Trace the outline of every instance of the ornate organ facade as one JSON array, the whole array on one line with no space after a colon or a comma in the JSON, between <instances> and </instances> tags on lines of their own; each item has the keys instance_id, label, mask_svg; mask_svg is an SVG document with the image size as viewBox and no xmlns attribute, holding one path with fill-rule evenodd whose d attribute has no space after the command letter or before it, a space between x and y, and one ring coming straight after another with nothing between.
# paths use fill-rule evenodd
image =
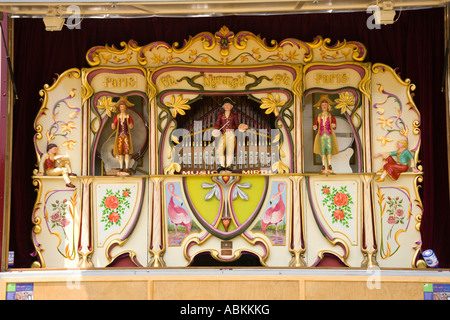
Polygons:
<instances>
[{"instance_id":1,"label":"ornate organ facade","mask_svg":"<svg viewBox=\"0 0 450 320\"><path fill-rule=\"evenodd\" d=\"M423 213L418 190L423 177L419 156L421 139L419 111L412 98L413 84L399 77L391 66L364 61L367 53L364 44L346 40L330 45L331 40L318 36L311 43L292 38L269 43L264 39L247 31L233 32L225 26L215 33L205 32L192 36L181 45L160 41L142 45L132 41L121 43L121 47L95 46L85 54L89 67L69 69L41 91L42 105L36 117L34 141L38 167L50 144L57 144L59 153L70 160L72 189L61 176L40 175L37 168L33 176L37 197L32 216L34 227L32 233L36 259L34 265L43 268L92 268L115 266L121 263L137 267L187 267L201 264L201 258L207 256L218 263L237 262L244 257L252 257L261 267L317 267L331 260L342 266L415 268L425 266L421 256L420 220ZM122 97L129 102L127 113L134 121L130 129L132 148L129 161L130 173L123 174L113 150L116 143L115 117L120 113L118 102ZM226 133L214 134L225 98L233 102L232 113L238 123L247 125L245 130L233 128L233 144L225 147L232 150L232 160L227 171L220 171L220 158L225 152L220 140ZM323 126L332 133L338 149L329 159L330 171L323 170L323 158L314 151L323 96L327 98L331 122ZM400 172L389 165L389 159L404 167Z\"/></svg>"}]
</instances>

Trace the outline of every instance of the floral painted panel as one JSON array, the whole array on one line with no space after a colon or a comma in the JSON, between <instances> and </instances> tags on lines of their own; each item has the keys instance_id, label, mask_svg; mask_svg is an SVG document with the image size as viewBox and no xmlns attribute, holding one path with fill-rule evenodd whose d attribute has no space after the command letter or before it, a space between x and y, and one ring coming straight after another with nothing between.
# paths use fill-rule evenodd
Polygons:
<instances>
[{"instance_id":1,"label":"floral painted panel","mask_svg":"<svg viewBox=\"0 0 450 320\"><path fill-rule=\"evenodd\" d=\"M122 240L126 238L132 230L139 216L142 203L143 191L143 185L138 181L132 181L124 183L101 183L97 184L95 189L96 209L96 232L97 246L103 247L110 238L118 238Z\"/></svg>"},{"instance_id":2,"label":"floral painted panel","mask_svg":"<svg viewBox=\"0 0 450 320\"><path fill-rule=\"evenodd\" d=\"M357 245L358 241L358 206L356 205L358 201L358 185L356 181L348 181L344 182L334 181L326 181L322 180L314 182L314 192L316 196L315 201L315 216L320 228L328 230L333 233L337 233L342 235L349 240L352 245Z\"/></svg>"},{"instance_id":3,"label":"floral painted panel","mask_svg":"<svg viewBox=\"0 0 450 320\"><path fill-rule=\"evenodd\" d=\"M131 196L130 188L125 188L123 189L119 189L114 192L113 193L113 189L106 189L106 193L100 203L100 208L102 208L102 216L101 220L104 224L104 229L105 231L115 225L120 226L123 220L126 210L130 209L130 202L128 201Z\"/></svg>"},{"instance_id":4,"label":"floral painted panel","mask_svg":"<svg viewBox=\"0 0 450 320\"><path fill-rule=\"evenodd\" d=\"M380 255L382 259L387 259L393 256L400 249L401 245L399 238L400 235L408 230L412 215L412 204L409 190L405 187L378 187L377 196L377 202L380 210L381 222L380 230L381 234L380 239Z\"/></svg>"},{"instance_id":5,"label":"floral painted panel","mask_svg":"<svg viewBox=\"0 0 450 320\"><path fill-rule=\"evenodd\" d=\"M75 260L77 254L76 247L76 234L77 230L75 221L76 215L76 209L78 197L76 191L68 190L52 190L47 193L45 197L44 216L47 228L50 234L58 238L58 242L56 250L60 254L65 258L71 260Z\"/></svg>"},{"instance_id":6,"label":"floral painted panel","mask_svg":"<svg viewBox=\"0 0 450 320\"><path fill-rule=\"evenodd\" d=\"M330 214L332 224L336 224L339 223L349 229L349 223L353 218L351 205L354 204L352 196L348 191L346 186L340 186L338 190L338 188L329 186L325 184L322 187L321 192L324 197L322 200L322 205L327 207Z\"/></svg>"}]
</instances>

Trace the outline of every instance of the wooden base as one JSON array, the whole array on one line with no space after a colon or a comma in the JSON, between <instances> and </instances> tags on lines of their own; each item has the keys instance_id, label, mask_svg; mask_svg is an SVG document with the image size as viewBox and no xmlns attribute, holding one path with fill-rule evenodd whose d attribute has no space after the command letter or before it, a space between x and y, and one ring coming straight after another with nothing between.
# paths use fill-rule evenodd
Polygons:
<instances>
[{"instance_id":1,"label":"wooden base","mask_svg":"<svg viewBox=\"0 0 450 320\"><path fill-rule=\"evenodd\" d=\"M28 277L26 272L4 274L1 279L0 299L4 300L6 296L6 286L10 283L33 283L33 299L38 300L45 299L106 300L129 299L156 300L288 300L424 300L424 283L450 283L449 270L433 271L429 269L423 270L390 271L386 276L385 271L360 269L356 271L339 269L334 273L333 269L295 270L291 269L271 271L271 269L242 269L230 270L206 269L175 269L142 269L138 272L128 269L119 269L100 271L63 270L59 271L32 271Z\"/></svg>"}]
</instances>

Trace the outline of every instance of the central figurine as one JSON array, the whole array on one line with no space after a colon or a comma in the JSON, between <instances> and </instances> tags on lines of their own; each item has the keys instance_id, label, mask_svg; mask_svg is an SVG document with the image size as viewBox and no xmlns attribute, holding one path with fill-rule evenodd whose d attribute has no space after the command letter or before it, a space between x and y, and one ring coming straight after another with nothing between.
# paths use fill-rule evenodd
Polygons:
<instances>
[{"instance_id":1,"label":"central figurine","mask_svg":"<svg viewBox=\"0 0 450 320\"><path fill-rule=\"evenodd\" d=\"M235 105L234 101L227 97L223 101L221 105L223 111L219 112L212 134L216 138L220 136L219 142L217 148L217 153L219 157L219 165L218 172L226 171L230 172L232 171L231 167L233 163L236 143L235 140L235 130L238 129L243 132L248 129L248 124L239 123L238 115L232 110Z\"/></svg>"},{"instance_id":2,"label":"central figurine","mask_svg":"<svg viewBox=\"0 0 450 320\"><path fill-rule=\"evenodd\" d=\"M120 170L118 174L123 176L123 174L127 175L131 174L129 167L130 155L134 154L133 153L133 148L131 136L131 130L133 129L134 125L132 117L127 113L127 108L135 105L128 101L126 97L121 97L116 104L120 111L115 118L111 126L114 131L117 128L113 151L113 155L119 158L119 164Z\"/></svg>"},{"instance_id":3,"label":"central figurine","mask_svg":"<svg viewBox=\"0 0 450 320\"><path fill-rule=\"evenodd\" d=\"M318 103L313 106L319 108L323 111L316 117L313 127L313 131L318 130L314 143L314 153L320 155L322 159L322 173L332 173L331 156L339 153L337 140L334 131L336 128L336 120L334 116L330 114L333 103L327 95L322 95L320 98Z\"/></svg>"}]
</instances>

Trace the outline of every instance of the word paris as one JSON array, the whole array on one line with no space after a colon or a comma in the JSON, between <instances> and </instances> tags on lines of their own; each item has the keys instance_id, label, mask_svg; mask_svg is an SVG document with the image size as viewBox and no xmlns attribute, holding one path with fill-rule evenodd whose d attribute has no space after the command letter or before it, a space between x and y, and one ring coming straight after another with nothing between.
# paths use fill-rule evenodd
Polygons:
<instances>
[{"instance_id":1,"label":"word paris","mask_svg":"<svg viewBox=\"0 0 450 320\"><path fill-rule=\"evenodd\" d=\"M182 174L205 174L216 173L216 170L223 166L224 158L227 158L227 167L231 167L232 170L238 170L250 174L264 174L271 173L271 166L275 163L279 161L279 140L280 134L278 129L250 129L243 131L238 129L234 130L227 130L226 134L212 128L202 130L202 121L194 121L193 133L186 129L175 129L172 135L172 139L176 144L173 150L173 158L182 168ZM234 142L230 152L224 151L230 139L230 133Z\"/></svg>"}]
</instances>

